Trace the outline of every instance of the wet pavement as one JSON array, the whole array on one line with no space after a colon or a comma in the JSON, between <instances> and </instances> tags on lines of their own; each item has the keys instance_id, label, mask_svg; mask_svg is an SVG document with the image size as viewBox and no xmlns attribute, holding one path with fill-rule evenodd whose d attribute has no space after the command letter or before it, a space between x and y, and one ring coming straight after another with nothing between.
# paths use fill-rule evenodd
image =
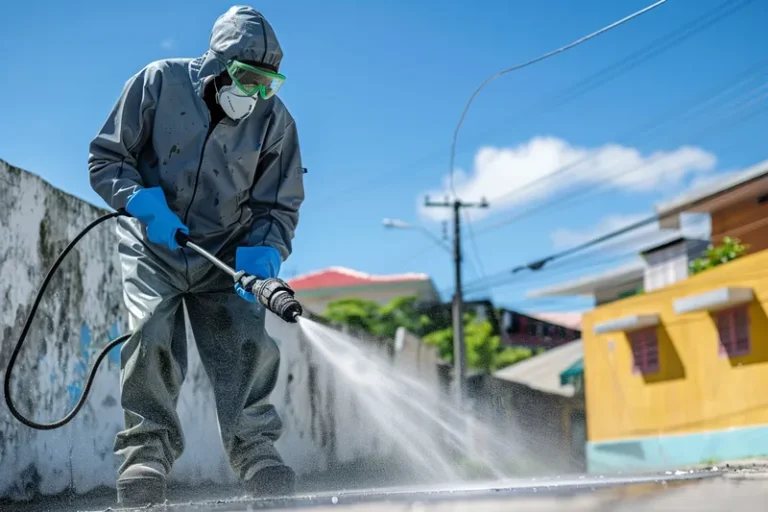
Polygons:
<instances>
[{"instance_id":1,"label":"wet pavement","mask_svg":"<svg viewBox=\"0 0 768 512\"><path fill-rule=\"evenodd\" d=\"M481 510L490 512L505 510L546 512L565 511L583 512L602 511L628 512L673 511L694 511L701 512L730 510L751 511L765 510L768 496L768 464L760 462L642 475L583 476L509 480L503 482L468 484L458 488L401 488L349 491L334 493L314 493L283 500L262 500L222 497L197 499L190 496L200 492L190 491L188 496L176 497L164 505L133 510L180 512L237 512L276 509L321 512L426 512L439 511L464 512ZM77 498L63 502L18 504L2 510L34 510L43 512L125 510L116 508L110 492L99 498L85 500Z\"/></svg>"}]
</instances>

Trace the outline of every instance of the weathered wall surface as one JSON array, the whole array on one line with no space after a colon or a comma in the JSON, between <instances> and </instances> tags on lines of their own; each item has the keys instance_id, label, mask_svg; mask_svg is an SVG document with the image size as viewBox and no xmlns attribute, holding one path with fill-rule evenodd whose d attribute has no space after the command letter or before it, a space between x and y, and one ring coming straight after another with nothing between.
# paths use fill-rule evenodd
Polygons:
<instances>
[{"instance_id":1,"label":"weathered wall surface","mask_svg":"<svg viewBox=\"0 0 768 512\"><path fill-rule=\"evenodd\" d=\"M114 221L108 220L88 234L70 255L47 290L13 374L12 392L20 411L40 422L57 421L73 407L98 352L108 341L127 330L115 244ZM119 355L116 349L101 366L86 404L73 422L55 431L35 431L14 420L4 403L0 408L0 497L18 499L38 494L56 494L69 489L79 494L101 486L113 486L119 460L112 453L113 437L124 426L119 400ZM286 433L278 444L286 459L300 474L322 472L362 458L378 460L391 452L391 444L356 408L352 390L338 384L330 367L310 349L293 328L270 316L267 328L282 346L281 377L272 398L285 419ZM0 371L3 377L12 350L47 270L67 243L90 222L106 212L66 194L33 175L0 162ZM205 482L230 483L234 481L219 441L212 393L192 340L190 341L188 374L177 407L185 430L187 449L173 470L174 480L193 485Z\"/></svg>"},{"instance_id":2,"label":"weathered wall surface","mask_svg":"<svg viewBox=\"0 0 768 512\"><path fill-rule=\"evenodd\" d=\"M125 328L120 305L121 296L116 261L114 226L108 221L89 234L69 256L49 286L49 292L41 304L14 373L12 389L18 408L36 421L47 422L59 419L74 405L86 378L95 347L103 345L109 335ZM0 283L0 331L2 335L0 366L3 375L13 347L20 333L44 274L67 243L89 222L105 212L56 190L35 176L0 162ZM108 455L113 437L121 421L117 390L118 361L113 357L99 372L89 402L71 424L59 430L39 432L19 424L3 406L0 410L0 493L20 496L28 490L52 494L70 486L79 491L102 484L114 474L112 458Z\"/></svg>"}]
</instances>

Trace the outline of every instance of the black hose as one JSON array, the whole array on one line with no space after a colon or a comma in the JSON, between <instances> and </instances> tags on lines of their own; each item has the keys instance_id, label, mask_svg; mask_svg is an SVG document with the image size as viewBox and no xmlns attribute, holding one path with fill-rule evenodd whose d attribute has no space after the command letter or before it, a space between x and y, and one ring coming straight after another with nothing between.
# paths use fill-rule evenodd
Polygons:
<instances>
[{"instance_id":1,"label":"black hose","mask_svg":"<svg viewBox=\"0 0 768 512\"><path fill-rule=\"evenodd\" d=\"M4 382L4 394L6 403L12 415L22 423L29 427L40 430L52 430L63 426L73 419L85 403L100 363L108 354L114 348L128 339L132 333L125 334L110 342L99 354L89 375L83 392L74 408L62 419L53 423L44 424L35 422L26 418L17 410L12 401L10 387L11 373L28 332L44 292L55 272L65 257L84 235L99 224L111 218L128 214L122 210L115 212L109 213L95 220L79 233L68 245L60 255L47 274L41 286L18 341L14 349L7 367Z\"/></svg>"}]
</instances>

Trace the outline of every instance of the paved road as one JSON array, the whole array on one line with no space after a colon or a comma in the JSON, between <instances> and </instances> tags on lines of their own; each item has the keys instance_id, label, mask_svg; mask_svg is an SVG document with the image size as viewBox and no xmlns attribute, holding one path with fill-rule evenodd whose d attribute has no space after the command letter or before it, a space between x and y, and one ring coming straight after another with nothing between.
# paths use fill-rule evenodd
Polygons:
<instances>
[{"instance_id":1,"label":"paved road","mask_svg":"<svg viewBox=\"0 0 768 512\"><path fill-rule=\"evenodd\" d=\"M235 498L213 499L176 499L166 505L143 510L163 510L169 512L240 512L273 509L320 512L431 512L435 511L464 512L481 510L485 512L505 511L544 512L612 512L691 511L702 512L730 510L751 511L765 511L768 493L768 463L750 463L724 467L632 476L558 478L517 480L487 484L466 485L461 488L405 488L337 493L312 494L289 500L252 500ZM84 501L38 503L2 509L9 511L34 510L44 512L85 511L117 510L112 503L113 495L109 492L100 499Z\"/></svg>"}]
</instances>

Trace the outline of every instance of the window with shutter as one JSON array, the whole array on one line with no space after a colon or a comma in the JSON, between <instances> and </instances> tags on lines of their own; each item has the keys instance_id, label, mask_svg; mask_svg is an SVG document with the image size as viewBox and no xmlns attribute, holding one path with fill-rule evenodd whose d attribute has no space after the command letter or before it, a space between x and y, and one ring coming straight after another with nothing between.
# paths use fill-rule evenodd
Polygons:
<instances>
[{"instance_id":1,"label":"window with shutter","mask_svg":"<svg viewBox=\"0 0 768 512\"><path fill-rule=\"evenodd\" d=\"M650 374L659 371L659 357L657 331L655 326L630 333L629 338L632 349L633 361L633 373Z\"/></svg>"},{"instance_id":2,"label":"window with shutter","mask_svg":"<svg viewBox=\"0 0 768 512\"><path fill-rule=\"evenodd\" d=\"M750 328L748 306L746 305L718 312L716 318L719 341L719 351L721 356L734 357L748 355L751 351Z\"/></svg>"}]
</instances>

